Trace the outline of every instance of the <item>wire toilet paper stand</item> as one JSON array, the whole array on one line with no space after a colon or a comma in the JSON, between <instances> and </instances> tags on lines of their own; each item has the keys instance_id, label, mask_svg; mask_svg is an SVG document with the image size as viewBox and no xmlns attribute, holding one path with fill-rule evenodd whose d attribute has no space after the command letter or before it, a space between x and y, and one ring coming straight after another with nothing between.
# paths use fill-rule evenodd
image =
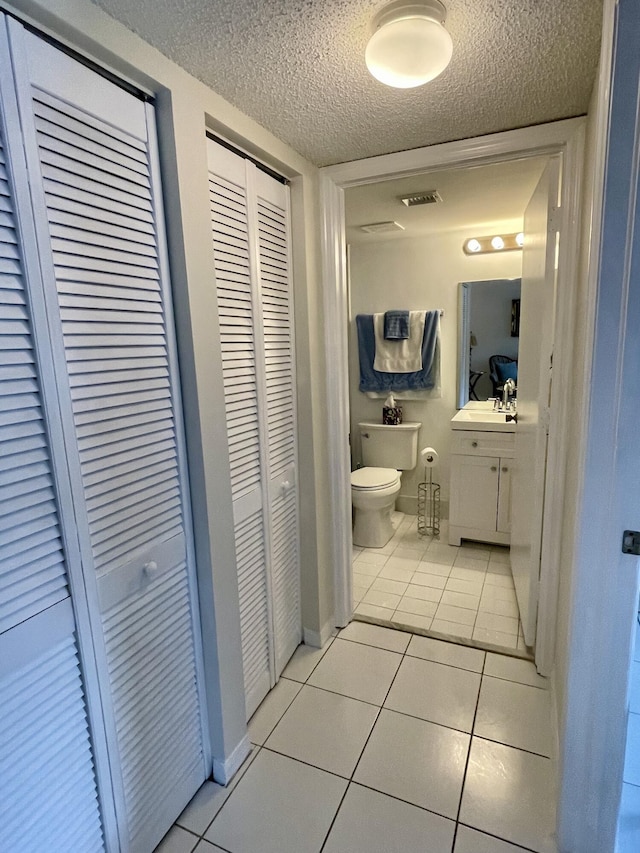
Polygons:
<instances>
[{"instance_id":1,"label":"wire toilet paper stand","mask_svg":"<svg viewBox=\"0 0 640 853\"><path fill-rule=\"evenodd\" d=\"M437 453L431 448L427 448L420 453L425 463L425 481L418 484L418 513L417 517L418 535L423 536L435 536L440 534L441 507L440 496L440 485L433 480L433 467L437 460Z\"/></svg>"}]
</instances>

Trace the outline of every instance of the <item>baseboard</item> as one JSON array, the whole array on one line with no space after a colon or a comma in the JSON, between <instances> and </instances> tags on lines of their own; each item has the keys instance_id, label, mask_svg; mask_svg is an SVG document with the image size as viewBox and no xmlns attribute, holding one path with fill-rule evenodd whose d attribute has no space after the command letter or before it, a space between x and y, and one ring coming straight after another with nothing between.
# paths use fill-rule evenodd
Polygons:
<instances>
[{"instance_id":1,"label":"baseboard","mask_svg":"<svg viewBox=\"0 0 640 853\"><path fill-rule=\"evenodd\" d=\"M303 628L303 638L304 644L316 648L321 648L328 642L334 631L334 620L333 617L326 622L319 632L311 630L307 628Z\"/></svg>"},{"instance_id":2,"label":"baseboard","mask_svg":"<svg viewBox=\"0 0 640 853\"><path fill-rule=\"evenodd\" d=\"M213 777L214 781L224 786L228 785L235 775L251 751L251 745L248 733L245 736L235 748L227 759L222 760L214 758L213 765Z\"/></svg>"}]
</instances>

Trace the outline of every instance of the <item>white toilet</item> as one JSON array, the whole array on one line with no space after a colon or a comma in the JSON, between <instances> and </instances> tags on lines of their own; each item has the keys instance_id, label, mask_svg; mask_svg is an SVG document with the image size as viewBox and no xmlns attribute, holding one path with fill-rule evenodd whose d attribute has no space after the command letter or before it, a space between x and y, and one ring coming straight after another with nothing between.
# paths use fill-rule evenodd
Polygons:
<instances>
[{"instance_id":1,"label":"white toilet","mask_svg":"<svg viewBox=\"0 0 640 853\"><path fill-rule=\"evenodd\" d=\"M393 535L391 513L400 490L401 471L413 469L417 463L418 434L421 424L414 422L391 426L371 423L358 423L364 467L351 472L351 484L352 504L355 510L355 518L352 543L361 547L374 548L383 547Z\"/></svg>"}]
</instances>

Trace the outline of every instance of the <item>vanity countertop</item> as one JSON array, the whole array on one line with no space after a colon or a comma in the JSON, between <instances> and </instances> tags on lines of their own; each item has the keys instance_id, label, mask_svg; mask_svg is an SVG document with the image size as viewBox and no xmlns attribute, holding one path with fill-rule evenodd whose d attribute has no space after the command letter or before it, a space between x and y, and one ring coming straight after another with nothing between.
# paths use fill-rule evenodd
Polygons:
<instances>
[{"instance_id":1,"label":"vanity countertop","mask_svg":"<svg viewBox=\"0 0 640 853\"><path fill-rule=\"evenodd\" d=\"M458 430L466 430L508 432L515 432L516 424L512 421L506 422L506 412L498 412L493 410L493 401L471 401L458 411L451 421L452 428Z\"/></svg>"}]
</instances>

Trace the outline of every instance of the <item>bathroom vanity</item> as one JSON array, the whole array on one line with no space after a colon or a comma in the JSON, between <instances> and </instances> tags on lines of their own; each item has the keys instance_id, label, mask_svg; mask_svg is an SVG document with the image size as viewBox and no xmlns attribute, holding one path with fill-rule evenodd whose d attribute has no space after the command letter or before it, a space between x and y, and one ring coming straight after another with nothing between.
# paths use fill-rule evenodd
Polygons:
<instances>
[{"instance_id":1,"label":"bathroom vanity","mask_svg":"<svg viewBox=\"0 0 640 853\"><path fill-rule=\"evenodd\" d=\"M471 402L458 412L451 421L452 443L449 518L449 545L460 545L461 538L505 545L510 545L511 470L515 447L515 423L506 421L506 412L493 412L491 402Z\"/></svg>"}]
</instances>

